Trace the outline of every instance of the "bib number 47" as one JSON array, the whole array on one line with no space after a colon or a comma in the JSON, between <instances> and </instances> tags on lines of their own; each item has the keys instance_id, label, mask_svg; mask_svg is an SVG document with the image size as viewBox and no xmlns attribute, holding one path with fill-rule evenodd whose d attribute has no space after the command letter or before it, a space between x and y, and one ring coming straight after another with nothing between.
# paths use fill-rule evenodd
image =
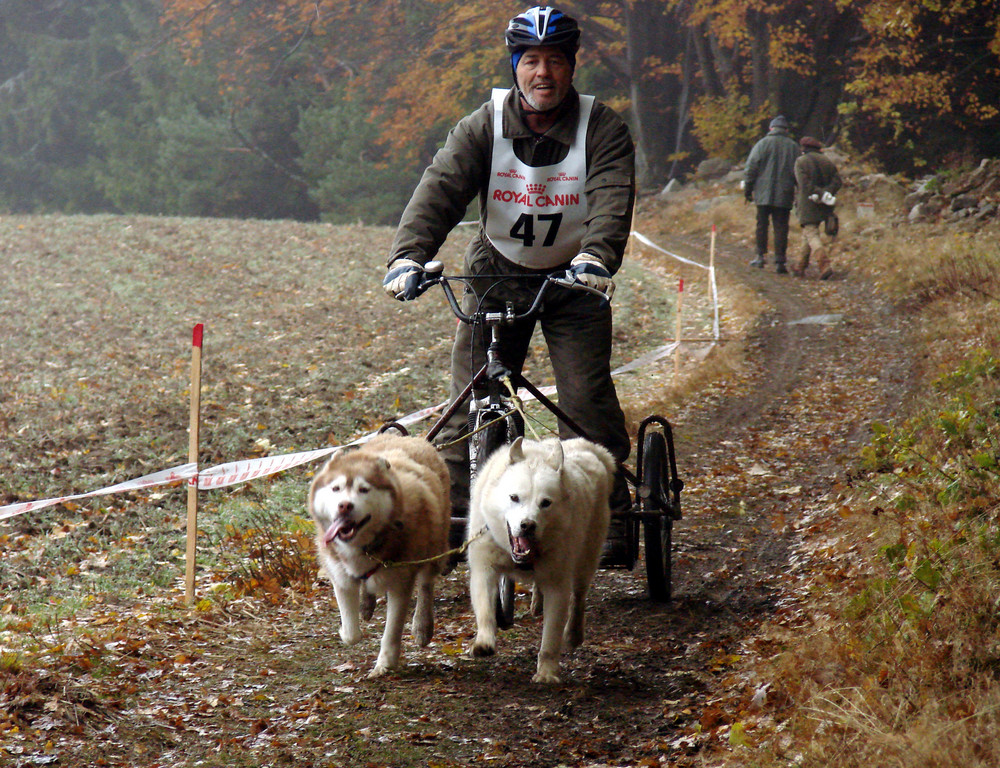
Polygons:
<instances>
[{"instance_id":1,"label":"bib number 47","mask_svg":"<svg viewBox=\"0 0 1000 768\"><path fill-rule=\"evenodd\" d=\"M537 229L545 229L542 247L549 247L555 243L560 225L563 217L563 213L541 214L535 215L522 213L510 230L510 238L523 241L524 247L532 247L540 233L536 236L536 219L537 221Z\"/></svg>"}]
</instances>

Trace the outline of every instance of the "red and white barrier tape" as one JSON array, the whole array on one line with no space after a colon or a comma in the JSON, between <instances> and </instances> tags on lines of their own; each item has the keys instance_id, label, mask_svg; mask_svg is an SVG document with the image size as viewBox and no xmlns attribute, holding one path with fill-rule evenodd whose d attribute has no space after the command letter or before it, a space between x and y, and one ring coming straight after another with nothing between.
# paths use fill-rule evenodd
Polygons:
<instances>
[{"instance_id":1,"label":"red and white barrier tape","mask_svg":"<svg viewBox=\"0 0 1000 768\"><path fill-rule=\"evenodd\" d=\"M706 270L709 274L714 315L713 328L713 338L718 342L720 335L719 309L717 288L714 265L706 266L698 262L687 259L663 248L656 244L640 233L633 230L630 234L640 242L684 264Z\"/></svg>"},{"instance_id":2,"label":"red and white barrier tape","mask_svg":"<svg viewBox=\"0 0 1000 768\"><path fill-rule=\"evenodd\" d=\"M671 252L659 246L640 233L633 231L630 234L635 237L638 241L651 248L671 257L672 258L685 264L707 270L710 268L697 262L685 258Z\"/></svg>"},{"instance_id":3,"label":"red and white barrier tape","mask_svg":"<svg viewBox=\"0 0 1000 768\"><path fill-rule=\"evenodd\" d=\"M184 464L110 486L91 492L35 501L12 504L0 507L0 520L9 518L32 511L42 509L63 502L99 496L172 484L191 479L197 476L197 466L193 464Z\"/></svg>"},{"instance_id":4,"label":"red and white barrier tape","mask_svg":"<svg viewBox=\"0 0 1000 768\"><path fill-rule=\"evenodd\" d=\"M199 490L216 489L238 484L270 475L328 456L340 449L340 446L303 452L231 462L215 466L198 473L197 478L197 486Z\"/></svg>"}]
</instances>

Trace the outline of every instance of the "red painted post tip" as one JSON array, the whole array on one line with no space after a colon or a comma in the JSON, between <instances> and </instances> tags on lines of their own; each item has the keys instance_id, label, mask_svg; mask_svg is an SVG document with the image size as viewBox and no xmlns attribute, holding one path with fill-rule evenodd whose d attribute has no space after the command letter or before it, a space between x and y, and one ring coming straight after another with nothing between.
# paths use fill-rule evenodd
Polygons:
<instances>
[{"instance_id":1,"label":"red painted post tip","mask_svg":"<svg viewBox=\"0 0 1000 768\"><path fill-rule=\"evenodd\" d=\"M683 278L679 278L678 293L682 293L684 288L684 282Z\"/></svg>"},{"instance_id":2,"label":"red painted post tip","mask_svg":"<svg viewBox=\"0 0 1000 768\"><path fill-rule=\"evenodd\" d=\"M204 325L201 323L199 323L193 327L193 339L192 343L194 347L202 347Z\"/></svg>"}]
</instances>

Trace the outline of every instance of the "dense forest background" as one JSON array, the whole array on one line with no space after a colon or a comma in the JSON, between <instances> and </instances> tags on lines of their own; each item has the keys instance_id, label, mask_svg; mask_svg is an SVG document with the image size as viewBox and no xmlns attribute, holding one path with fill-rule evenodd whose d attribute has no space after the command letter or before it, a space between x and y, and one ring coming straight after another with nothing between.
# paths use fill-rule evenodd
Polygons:
<instances>
[{"instance_id":1,"label":"dense forest background","mask_svg":"<svg viewBox=\"0 0 1000 768\"><path fill-rule=\"evenodd\" d=\"M427 0L86 0L0 0L0 212L111 212L394 223L416 180L455 121L512 78L501 34L508 18L528 4ZM1000 154L1000 12L996 0L579 0L558 6L579 19L585 32L576 77L577 87L615 106L631 124L639 149L641 188L654 191L707 156L741 159L775 113L787 116L797 136L807 133L843 146L889 173L920 173Z\"/></svg>"}]
</instances>

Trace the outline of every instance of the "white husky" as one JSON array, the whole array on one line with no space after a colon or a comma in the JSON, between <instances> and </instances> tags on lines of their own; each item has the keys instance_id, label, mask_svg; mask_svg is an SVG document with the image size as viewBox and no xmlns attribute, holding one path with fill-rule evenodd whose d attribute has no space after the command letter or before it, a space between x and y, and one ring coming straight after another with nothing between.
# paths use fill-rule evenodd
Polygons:
<instances>
[{"instance_id":1,"label":"white husky","mask_svg":"<svg viewBox=\"0 0 1000 768\"><path fill-rule=\"evenodd\" d=\"M412 622L413 637L420 646L428 644L433 634L433 591L435 578L444 571L451 511L448 469L432 444L421 438L381 434L358 449L335 454L311 482L308 507L315 522L318 558L333 583L341 619L340 637L348 646L361 640L362 592L365 598L365 618L370 618L376 593L386 592L386 623L376 664L368 676L377 678L399 664L402 632L415 584L418 594Z\"/></svg>"},{"instance_id":2,"label":"white husky","mask_svg":"<svg viewBox=\"0 0 1000 768\"><path fill-rule=\"evenodd\" d=\"M478 629L472 652L477 657L492 655L496 649L495 598L501 573L514 574L518 580L533 582L541 594L544 612L542 638L533 682L558 683L559 659L564 641L572 649L583 642L585 619L585 600L599 562L610 519L609 498L616 466L613 458L605 448L580 438L564 441L553 439L539 442L520 439L497 450L488 460L473 484L469 522L469 546L470 590Z\"/></svg>"}]
</instances>

